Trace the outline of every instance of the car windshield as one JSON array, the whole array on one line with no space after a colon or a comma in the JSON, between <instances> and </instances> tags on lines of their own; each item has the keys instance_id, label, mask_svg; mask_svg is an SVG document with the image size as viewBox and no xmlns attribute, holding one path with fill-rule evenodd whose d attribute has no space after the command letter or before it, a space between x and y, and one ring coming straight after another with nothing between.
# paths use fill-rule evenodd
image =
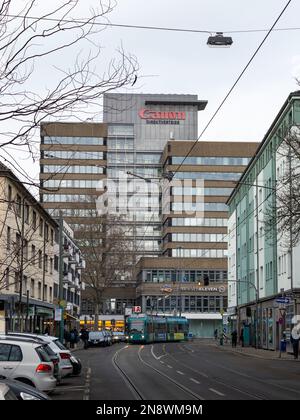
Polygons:
<instances>
[{"instance_id":1,"label":"car windshield","mask_svg":"<svg viewBox=\"0 0 300 420\"><path fill-rule=\"evenodd\" d=\"M54 352L48 344L46 344L45 346L44 344L44 349L49 356L52 357L56 356L57 357L56 353Z\"/></svg>"},{"instance_id":2,"label":"car windshield","mask_svg":"<svg viewBox=\"0 0 300 420\"><path fill-rule=\"evenodd\" d=\"M58 340L53 340L53 343L61 350L67 350L67 348L57 339Z\"/></svg>"}]
</instances>

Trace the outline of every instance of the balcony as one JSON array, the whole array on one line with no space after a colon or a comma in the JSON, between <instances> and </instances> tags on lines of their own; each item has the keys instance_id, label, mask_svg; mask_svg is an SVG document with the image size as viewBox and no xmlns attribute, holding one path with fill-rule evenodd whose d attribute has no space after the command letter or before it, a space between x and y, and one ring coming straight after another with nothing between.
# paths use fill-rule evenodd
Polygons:
<instances>
[{"instance_id":1,"label":"balcony","mask_svg":"<svg viewBox=\"0 0 300 420\"><path fill-rule=\"evenodd\" d=\"M72 285L73 283L72 273L70 272L66 272L64 273L63 282L65 284Z\"/></svg>"}]
</instances>

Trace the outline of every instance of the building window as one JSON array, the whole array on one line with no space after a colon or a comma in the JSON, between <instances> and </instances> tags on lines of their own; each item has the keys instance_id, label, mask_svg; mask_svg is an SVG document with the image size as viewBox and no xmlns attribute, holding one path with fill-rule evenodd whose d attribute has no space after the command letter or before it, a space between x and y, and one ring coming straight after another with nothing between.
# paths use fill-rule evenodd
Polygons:
<instances>
[{"instance_id":1,"label":"building window","mask_svg":"<svg viewBox=\"0 0 300 420\"><path fill-rule=\"evenodd\" d=\"M35 265L36 261L36 249L35 245L32 245L31 248L31 259L32 265Z\"/></svg>"},{"instance_id":2,"label":"building window","mask_svg":"<svg viewBox=\"0 0 300 420\"><path fill-rule=\"evenodd\" d=\"M28 247L28 241L24 239L24 252L23 250L24 258L27 262L29 258Z\"/></svg>"},{"instance_id":3,"label":"building window","mask_svg":"<svg viewBox=\"0 0 300 420\"><path fill-rule=\"evenodd\" d=\"M7 227L7 250L10 250L11 248L11 228L9 227Z\"/></svg>"},{"instance_id":4,"label":"building window","mask_svg":"<svg viewBox=\"0 0 300 420\"><path fill-rule=\"evenodd\" d=\"M12 202L12 188L9 184L8 186L8 208L11 208Z\"/></svg>"},{"instance_id":5,"label":"building window","mask_svg":"<svg viewBox=\"0 0 300 420\"><path fill-rule=\"evenodd\" d=\"M26 295L27 293L27 276L24 275L23 277L22 286L22 291L23 295Z\"/></svg>"},{"instance_id":6,"label":"building window","mask_svg":"<svg viewBox=\"0 0 300 420\"><path fill-rule=\"evenodd\" d=\"M40 218L39 225L39 235L42 236L43 236L43 220L44 219Z\"/></svg>"},{"instance_id":7,"label":"building window","mask_svg":"<svg viewBox=\"0 0 300 420\"><path fill-rule=\"evenodd\" d=\"M35 289L34 291L35 287L35 283L34 279L31 279L30 291L30 295L33 299L35 296Z\"/></svg>"},{"instance_id":8,"label":"building window","mask_svg":"<svg viewBox=\"0 0 300 420\"><path fill-rule=\"evenodd\" d=\"M44 260L45 272L48 272L48 256L46 253L44 256Z\"/></svg>"},{"instance_id":9,"label":"building window","mask_svg":"<svg viewBox=\"0 0 300 420\"><path fill-rule=\"evenodd\" d=\"M48 290L47 285L44 285L44 293L43 300L46 301L48 300Z\"/></svg>"},{"instance_id":10,"label":"building window","mask_svg":"<svg viewBox=\"0 0 300 420\"><path fill-rule=\"evenodd\" d=\"M45 223L44 232L45 240L48 241L49 237L49 228L48 224Z\"/></svg>"},{"instance_id":11,"label":"building window","mask_svg":"<svg viewBox=\"0 0 300 420\"><path fill-rule=\"evenodd\" d=\"M21 196L18 194L17 193L16 200L16 213L18 217L21 217L21 206L22 208L21 200Z\"/></svg>"},{"instance_id":12,"label":"building window","mask_svg":"<svg viewBox=\"0 0 300 420\"><path fill-rule=\"evenodd\" d=\"M32 221L33 229L36 230L37 226L37 220L36 213L33 209L33 212L32 217L33 217Z\"/></svg>"},{"instance_id":13,"label":"building window","mask_svg":"<svg viewBox=\"0 0 300 420\"><path fill-rule=\"evenodd\" d=\"M42 286L41 282L38 282L38 299L41 300L41 288Z\"/></svg>"},{"instance_id":14,"label":"building window","mask_svg":"<svg viewBox=\"0 0 300 420\"><path fill-rule=\"evenodd\" d=\"M39 257L39 268L42 269L42 252L40 249L38 253Z\"/></svg>"},{"instance_id":15,"label":"building window","mask_svg":"<svg viewBox=\"0 0 300 420\"><path fill-rule=\"evenodd\" d=\"M24 222L28 224L29 224L29 217L30 209L28 204L26 203L24 206Z\"/></svg>"},{"instance_id":16,"label":"building window","mask_svg":"<svg viewBox=\"0 0 300 420\"><path fill-rule=\"evenodd\" d=\"M51 245L54 245L54 233L53 229L51 229L50 234L51 241Z\"/></svg>"},{"instance_id":17,"label":"building window","mask_svg":"<svg viewBox=\"0 0 300 420\"><path fill-rule=\"evenodd\" d=\"M49 287L49 302L52 302L52 287Z\"/></svg>"},{"instance_id":18,"label":"building window","mask_svg":"<svg viewBox=\"0 0 300 420\"><path fill-rule=\"evenodd\" d=\"M50 260L50 274L53 274L53 258L50 258L49 262Z\"/></svg>"},{"instance_id":19,"label":"building window","mask_svg":"<svg viewBox=\"0 0 300 420\"><path fill-rule=\"evenodd\" d=\"M55 254L54 259L54 268L57 272L58 271L59 261L58 255L57 257Z\"/></svg>"},{"instance_id":20,"label":"building window","mask_svg":"<svg viewBox=\"0 0 300 420\"><path fill-rule=\"evenodd\" d=\"M9 288L9 268L7 267L5 271L4 280L4 285L3 285L6 289L7 291Z\"/></svg>"}]
</instances>

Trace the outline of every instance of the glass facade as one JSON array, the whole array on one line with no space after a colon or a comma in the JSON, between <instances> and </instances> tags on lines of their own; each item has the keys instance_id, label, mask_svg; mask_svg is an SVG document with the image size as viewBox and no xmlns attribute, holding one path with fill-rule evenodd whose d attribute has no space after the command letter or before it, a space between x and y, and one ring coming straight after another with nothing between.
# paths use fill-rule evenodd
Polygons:
<instances>
[{"instance_id":1,"label":"glass facade","mask_svg":"<svg viewBox=\"0 0 300 420\"><path fill-rule=\"evenodd\" d=\"M101 181L95 180L65 180L67 179L60 180L52 179L50 180L46 180L42 181L43 183L43 187L56 188L99 188L103 186Z\"/></svg>"},{"instance_id":2,"label":"glass facade","mask_svg":"<svg viewBox=\"0 0 300 420\"><path fill-rule=\"evenodd\" d=\"M46 202L78 202L87 203L91 202L91 198L90 194L85 195L83 194L48 194L44 193L43 196L43 201Z\"/></svg>"},{"instance_id":3,"label":"glass facade","mask_svg":"<svg viewBox=\"0 0 300 420\"><path fill-rule=\"evenodd\" d=\"M203 196L207 195L224 196L229 196L233 190L233 188L226 188L222 187L218 188L206 188L186 187L172 187L171 193L175 196L176 195L180 196L191 195Z\"/></svg>"},{"instance_id":4,"label":"glass facade","mask_svg":"<svg viewBox=\"0 0 300 420\"><path fill-rule=\"evenodd\" d=\"M185 217L187 218L176 218L168 219L167 224L170 226L197 226L202 227L200 226L213 227L227 227L228 220L224 218L191 218Z\"/></svg>"},{"instance_id":5,"label":"glass facade","mask_svg":"<svg viewBox=\"0 0 300 420\"><path fill-rule=\"evenodd\" d=\"M188 211L224 211L224 212L228 211L228 206L224 203L205 203L201 202L195 203L187 202L181 203L173 202L175 203L171 203L171 210L174 211L183 211L181 212Z\"/></svg>"},{"instance_id":6,"label":"glass facade","mask_svg":"<svg viewBox=\"0 0 300 420\"><path fill-rule=\"evenodd\" d=\"M227 297L223 296L208 295L204 296L200 295L195 295L189 296L183 294L177 295L172 295L167 297L163 295L159 296L147 296L146 303L146 308L147 312L164 312L169 313L175 310L180 311L186 313L191 313L195 312L202 313L220 313L220 309L227 310Z\"/></svg>"},{"instance_id":7,"label":"glass facade","mask_svg":"<svg viewBox=\"0 0 300 420\"><path fill-rule=\"evenodd\" d=\"M173 234L168 234L167 239L168 240L174 242L226 242L227 235L222 234L208 233L171 233Z\"/></svg>"},{"instance_id":8,"label":"glass facade","mask_svg":"<svg viewBox=\"0 0 300 420\"><path fill-rule=\"evenodd\" d=\"M169 249L168 252L169 256L173 257L177 257L182 258L180 257L189 258L227 258L228 253L226 249L204 249L200 248L202 249Z\"/></svg>"},{"instance_id":9,"label":"glass facade","mask_svg":"<svg viewBox=\"0 0 300 420\"><path fill-rule=\"evenodd\" d=\"M184 165L210 165L214 166L221 165L239 165L246 166L252 158L244 157L199 157L194 156L182 157L175 156L170 158L169 164L181 164L184 159Z\"/></svg>"},{"instance_id":10,"label":"glass facade","mask_svg":"<svg viewBox=\"0 0 300 420\"><path fill-rule=\"evenodd\" d=\"M59 144L78 145L105 145L105 139L101 137L67 137L61 136L62 137L52 136L51 137L45 136L43 139L43 143L46 144L61 145Z\"/></svg>"},{"instance_id":11,"label":"glass facade","mask_svg":"<svg viewBox=\"0 0 300 420\"><path fill-rule=\"evenodd\" d=\"M181 281L186 282L197 283L203 279L206 274L209 278L210 282L219 282L223 283L227 281L227 271L223 270L186 270L164 269L159 270L155 269L151 269L147 270L142 270L139 276L139 281L148 283L181 282Z\"/></svg>"},{"instance_id":12,"label":"glass facade","mask_svg":"<svg viewBox=\"0 0 300 420\"><path fill-rule=\"evenodd\" d=\"M103 166L93 165L42 165L42 173L53 173L51 174L59 173L63 173L63 174L67 173L90 174L103 174L106 172L106 168L101 167Z\"/></svg>"},{"instance_id":13,"label":"glass facade","mask_svg":"<svg viewBox=\"0 0 300 420\"><path fill-rule=\"evenodd\" d=\"M242 173L234 172L176 172L174 176L174 179L195 179L214 180L218 180L222 181L227 180L232 180L236 181L240 178L241 174Z\"/></svg>"},{"instance_id":14,"label":"glass facade","mask_svg":"<svg viewBox=\"0 0 300 420\"><path fill-rule=\"evenodd\" d=\"M101 151L65 151L59 150L61 151L56 151L50 150L52 151L41 151L41 158L54 159L82 159L86 160L91 159L97 159L101 160L106 159L106 153Z\"/></svg>"}]
</instances>

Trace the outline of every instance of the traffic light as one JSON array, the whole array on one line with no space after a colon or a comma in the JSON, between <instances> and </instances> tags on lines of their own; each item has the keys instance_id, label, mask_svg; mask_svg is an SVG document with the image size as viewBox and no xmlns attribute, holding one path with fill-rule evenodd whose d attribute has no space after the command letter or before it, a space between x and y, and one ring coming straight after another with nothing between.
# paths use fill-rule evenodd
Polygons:
<instances>
[{"instance_id":1,"label":"traffic light","mask_svg":"<svg viewBox=\"0 0 300 420\"><path fill-rule=\"evenodd\" d=\"M204 286L208 286L209 284L209 278L207 274L205 275L204 276Z\"/></svg>"}]
</instances>

